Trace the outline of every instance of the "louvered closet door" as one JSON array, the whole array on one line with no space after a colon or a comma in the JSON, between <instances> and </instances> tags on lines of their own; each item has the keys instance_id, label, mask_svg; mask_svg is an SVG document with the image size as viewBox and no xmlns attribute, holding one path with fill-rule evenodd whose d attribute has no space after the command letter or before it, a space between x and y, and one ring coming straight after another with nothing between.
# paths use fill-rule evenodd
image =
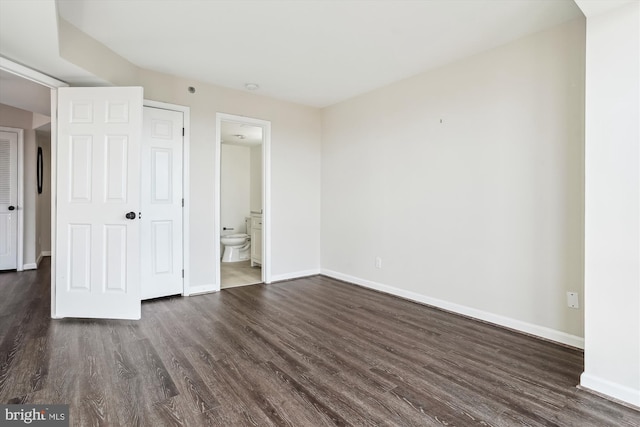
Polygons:
<instances>
[{"instance_id":1,"label":"louvered closet door","mask_svg":"<svg viewBox=\"0 0 640 427\"><path fill-rule=\"evenodd\" d=\"M0 131L0 270L17 269L17 264L17 153L18 133Z\"/></svg>"}]
</instances>

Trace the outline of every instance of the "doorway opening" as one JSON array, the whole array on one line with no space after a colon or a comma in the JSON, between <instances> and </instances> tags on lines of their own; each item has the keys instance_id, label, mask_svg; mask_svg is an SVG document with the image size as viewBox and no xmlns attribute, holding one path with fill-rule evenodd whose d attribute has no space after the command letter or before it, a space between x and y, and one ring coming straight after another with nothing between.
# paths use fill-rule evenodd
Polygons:
<instances>
[{"instance_id":1,"label":"doorway opening","mask_svg":"<svg viewBox=\"0 0 640 427\"><path fill-rule=\"evenodd\" d=\"M54 87L65 84L0 57L0 240L0 270L14 270L19 271L37 269L43 257L51 256L51 174L52 116L52 98L55 94Z\"/></svg>"},{"instance_id":2,"label":"doorway opening","mask_svg":"<svg viewBox=\"0 0 640 427\"><path fill-rule=\"evenodd\" d=\"M215 198L214 239L214 251L217 262L216 277L217 289L263 283L270 283L270 173L270 122L241 116L218 113L216 117L216 126L215 161L217 174Z\"/></svg>"},{"instance_id":3,"label":"doorway opening","mask_svg":"<svg viewBox=\"0 0 640 427\"><path fill-rule=\"evenodd\" d=\"M56 315L55 293L56 289L55 274L55 240L56 236L55 221L56 179L57 175L56 166L56 151L57 143L56 138L57 124L56 120L50 120L50 126L44 130L48 134L47 143L49 150L44 150L50 154L49 161L50 171L44 170L44 187L49 189L49 194L39 193L41 204L49 204L48 218L44 215L40 216L41 232L36 234L42 236L41 240L48 240L49 246L47 252L46 243L41 242L42 256L51 256L51 314L54 319ZM30 91L28 96L21 96L21 100L38 100L45 105L38 108L50 107L45 111L40 111L44 116L57 117L57 88L69 86L61 81L4 58L0 58L0 73L3 77L10 76L17 78L19 82L28 84L22 87L20 94L24 88L28 87ZM45 90L42 96L34 94L34 90L38 92ZM1 92L5 96L8 92L5 87ZM47 187L47 178L51 179ZM34 125L37 118L34 114ZM22 105L18 108L26 109ZM43 117L37 117L39 121ZM38 129L44 129L40 125Z\"/></svg>"}]
</instances>

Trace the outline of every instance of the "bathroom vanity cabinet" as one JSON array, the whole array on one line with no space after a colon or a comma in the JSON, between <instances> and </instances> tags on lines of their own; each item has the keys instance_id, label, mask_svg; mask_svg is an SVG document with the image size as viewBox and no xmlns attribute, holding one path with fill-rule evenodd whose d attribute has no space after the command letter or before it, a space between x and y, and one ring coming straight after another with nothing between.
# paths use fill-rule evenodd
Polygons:
<instances>
[{"instance_id":1,"label":"bathroom vanity cabinet","mask_svg":"<svg viewBox=\"0 0 640 427\"><path fill-rule=\"evenodd\" d=\"M251 213L251 266L262 265L262 214Z\"/></svg>"}]
</instances>

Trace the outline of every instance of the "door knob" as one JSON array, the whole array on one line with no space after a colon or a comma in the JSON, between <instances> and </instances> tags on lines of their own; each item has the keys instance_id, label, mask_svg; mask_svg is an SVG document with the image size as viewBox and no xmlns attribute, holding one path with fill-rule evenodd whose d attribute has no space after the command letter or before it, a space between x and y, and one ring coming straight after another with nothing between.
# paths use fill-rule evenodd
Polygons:
<instances>
[{"instance_id":1,"label":"door knob","mask_svg":"<svg viewBox=\"0 0 640 427\"><path fill-rule=\"evenodd\" d=\"M132 220L136 218L136 216L135 212L128 212L125 216L127 219Z\"/></svg>"},{"instance_id":2,"label":"door knob","mask_svg":"<svg viewBox=\"0 0 640 427\"><path fill-rule=\"evenodd\" d=\"M15 210L15 206L10 206L9 205L8 210L11 211Z\"/></svg>"}]
</instances>

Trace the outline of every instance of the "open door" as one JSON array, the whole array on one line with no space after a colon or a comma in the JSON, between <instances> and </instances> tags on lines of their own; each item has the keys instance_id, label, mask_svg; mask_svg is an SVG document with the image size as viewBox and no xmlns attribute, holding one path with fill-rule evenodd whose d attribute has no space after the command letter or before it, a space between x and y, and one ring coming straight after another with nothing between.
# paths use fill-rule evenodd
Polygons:
<instances>
[{"instance_id":1,"label":"open door","mask_svg":"<svg viewBox=\"0 0 640 427\"><path fill-rule=\"evenodd\" d=\"M56 317L78 317L124 319L139 319L141 314L140 261L140 224L139 220L140 198L140 146L142 125L143 89L139 87L115 88L58 88L58 123L56 227Z\"/></svg>"}]
</instances>

